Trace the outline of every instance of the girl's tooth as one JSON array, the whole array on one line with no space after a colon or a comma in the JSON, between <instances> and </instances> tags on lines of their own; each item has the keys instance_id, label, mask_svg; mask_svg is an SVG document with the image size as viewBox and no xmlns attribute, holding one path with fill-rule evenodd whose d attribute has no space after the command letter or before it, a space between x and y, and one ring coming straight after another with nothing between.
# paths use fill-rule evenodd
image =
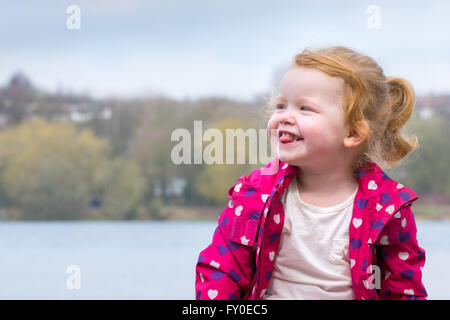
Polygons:
<instances>
[{"instance_id":1,"label":"girl's tooth","mask_svg":"<svg viewBox=\"0 0 450 320\"><path fill-rule=\"evenodd\" d=\"M288 136L295 140L296 141L302 140L300 138L291 134L287 133L282 133L281 136Z\"/></svg>"}]
</instances>

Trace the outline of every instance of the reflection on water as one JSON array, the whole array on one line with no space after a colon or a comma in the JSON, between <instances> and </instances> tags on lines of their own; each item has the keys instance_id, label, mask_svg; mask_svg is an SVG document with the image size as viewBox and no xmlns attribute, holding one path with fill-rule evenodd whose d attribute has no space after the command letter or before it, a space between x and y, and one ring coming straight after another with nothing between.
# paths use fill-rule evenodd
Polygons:
<instances>
[{"instance_id":1,"label":"reflection on water","mask_svg":"<svg viewBox=\"0 0 450 320\"><path fill-rule=\"evenodd\" d=\"M0 299L194 299L195 264L200 250L207 246L212 236L216 223L212 222L2 222L0 226ZM450 277L445 271L450 262L450 241L447 236L450 232L450 222L418 222L418 236L420 245L426 250L426 264L424 270L424 282L430 299L450 299L450 293L445 289L450 283ZM68 289L67 283L74 274L66 273L67 267L73 265L80 266L80 289Z\"/></svg>"}]
</instances>

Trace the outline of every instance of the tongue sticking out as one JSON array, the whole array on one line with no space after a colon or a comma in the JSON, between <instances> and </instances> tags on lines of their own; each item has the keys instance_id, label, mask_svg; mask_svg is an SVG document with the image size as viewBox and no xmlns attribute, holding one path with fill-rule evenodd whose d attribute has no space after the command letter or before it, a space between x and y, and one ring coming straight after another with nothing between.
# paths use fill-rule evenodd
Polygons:
<instances>
[{"instance_id":1,"label":"tongue sticking out","mask_svg":"<svg viewBox=\"0 0 450 320\"><path fill-rule=\"evenodd\" d=\"M290 136L281 136L280 138L280 142L285 143L289 143L294 141L294 139Z\"/></svg>"}]
</instances>

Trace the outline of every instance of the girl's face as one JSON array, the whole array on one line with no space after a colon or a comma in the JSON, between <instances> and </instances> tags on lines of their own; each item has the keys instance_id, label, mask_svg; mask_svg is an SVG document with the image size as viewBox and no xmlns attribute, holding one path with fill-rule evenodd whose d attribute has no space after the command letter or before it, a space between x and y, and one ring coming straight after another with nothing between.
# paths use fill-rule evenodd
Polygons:
<instances>
[{"instance_id":1,"label":"girl's face","mask_svg":"<svg viewBox=\"0 0 450 320\"><path fill-rule=\"evenodd\" d=\"M345 149L343 142L348 133L348 128L344 127L345 114L343 108L344 80L336 77L331 77L319 70L295 66L287 71L280 85L280 94L277 99L276 108L268 123L268 131L271 137L272 146L281 160L295 166L304 166L315 167L332 164L334 161L341 160ZM288 132L296 136L295 141L289 136L283 136L283 132Z\"/></svg>"}]
</instances>

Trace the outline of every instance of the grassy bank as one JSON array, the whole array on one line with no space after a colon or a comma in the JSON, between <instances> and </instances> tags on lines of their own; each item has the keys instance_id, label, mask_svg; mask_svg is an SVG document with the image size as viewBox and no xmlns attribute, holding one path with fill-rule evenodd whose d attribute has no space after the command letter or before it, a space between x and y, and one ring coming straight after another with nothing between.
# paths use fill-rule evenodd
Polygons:
<instances>
[{"instance_id":1,"label":"grassy bank","mask_svg":"<svg viewBox=\"0 0 450 320\"><path fill-rule=\"evenodd\" d=\"M450 220L450 205L414 205L412 206L414 214L414 215L417 220Z\"/></svg>"},{"instance_id":2,"label":"grassy bank","mask_svg":"<svg viewBox=\"0 0 450 320\"><path fill-rule=\"evenodd\" d=\"M162 209L163 216L167 217L170 220L191 220L195 221L206 220L215 221L224 209L224 206L216 207L209 207L167 206ZM450 220L450 205L445 205L415 204L412 206L414 214L416 220Z\"/></svg>"},{"instance_id":3,"label":"grassy bank","mask_svg":"<svg viewBox=\"0 0 450 320\"><path fill-rule=\"evenodd\" d=\"M179 206L172 205L162 207L158 216L163 217L164 220L174 220L197 221L216 221L225 208L225 206ZM413 211L416 220L446 220L450 221L450 205L448 204L439 205L427 204L420 204L418 203L413 205ZM19 210L14 208L7 208L9 209L0 208L0 221L20 221L19 215ZM97 220L95 216L91 216L88 220L93 221ZM150 215L147 215L146 218L138 219L139 220L147 220Z\"/></svg>"},{"instance_id":4,"label":"grassy bank","mask_svg":"<svg viewBox=\"0 0 450 320\"><path fill-rule=\"evenodd\" d=\"M178 220L201 221L217 221L219 216L225 208L224 206L166 206L161 209L161 216L165 217L169 220Z\"/></svg>"}]
</instances>

